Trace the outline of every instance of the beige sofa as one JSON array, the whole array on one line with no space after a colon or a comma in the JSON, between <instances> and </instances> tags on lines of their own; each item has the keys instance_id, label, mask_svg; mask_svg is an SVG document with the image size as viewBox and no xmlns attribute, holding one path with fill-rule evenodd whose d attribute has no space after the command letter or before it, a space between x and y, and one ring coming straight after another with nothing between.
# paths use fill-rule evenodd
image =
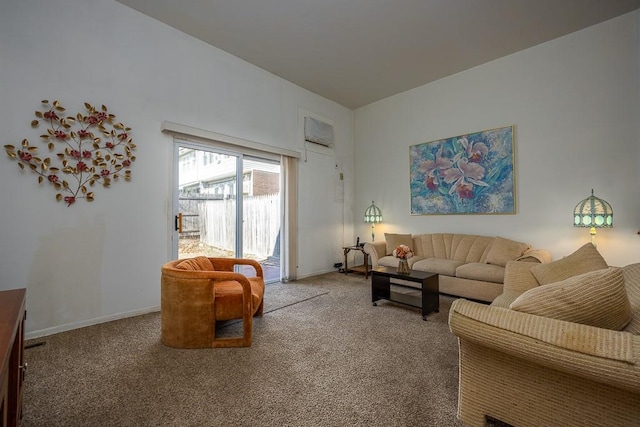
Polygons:
<instances>
[{"instance_id":1,"label":"beige sofa","mask_svg":"<svg viewBox=\"0 0 640 427\"><path fill-rule=\"evenodd\" d=\"M385 233L385 241L364 244L364 249L371 259L372 269L380 266L397 267L399 260L392 255L394 249L402 243L413 249L414 255L408 261L411 269L439 274L439 288L441 293L482 301L490 302L503 293L503 283L506 263L511 260L519 260L539 263L552 261L550 253L542 249L532 250L528 244L500 237L492 237L464 234L440 233L411 235Z\"/></svg>"},{"instance_id":2,"label":"beige sofa","mask_svg":"<svg viewBox=\"0 0 640 427\"><path fill-rule=\"evenodd\" d=\"M585 246L573 254L541 268L534 264L510 261L506 267L504 293L489 306L462 299L453 302L450 312L449 323L451 331L459 337L459 376L458 418L469 426L483 426L495 420L515 426L640 426L640 264L632 264L622 268L608 267L596 250Z\"/></svg>"}]
</instances>

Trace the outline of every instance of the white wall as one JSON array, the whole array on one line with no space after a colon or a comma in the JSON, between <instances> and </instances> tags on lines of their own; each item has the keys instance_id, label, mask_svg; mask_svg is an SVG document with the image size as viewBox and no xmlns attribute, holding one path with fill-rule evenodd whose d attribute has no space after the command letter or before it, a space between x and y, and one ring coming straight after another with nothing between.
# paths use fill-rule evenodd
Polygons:
<instances>
[{"instance_id":1,"label":"white wall","mask_svg":"<svg viewBox=\"0 0 640 427\"><path fill-rule=\"evenodd\" d=\"M355 113L356 163L354 168L354 113L111 0L3 0L0 20L0 120L3 144L17 145L24 137L37 144L41 132L28 126L42 99L58 99L73 113L80 111L83 103L104 104L133 130L134 142L138 145L132 183L119 182L109 189L97 188L94 203L79 202L71 208L54 200L55 192L0 153L0 290L27 287L27 336L37 336L158 308L160 265L170 258L172 139L159 131L161 122L166 120L292 150L300 149L299 111L309 111L334 122L337 141L333 156L309 151L299 167L299 278L328 271L334 262L342 261L341 244L369 239L370 229L360 219L372 199L382 208L386 222L375 228L379 240L385 231L416 232L445 231L503 235L550 249L557 259L588 240L588 231L571 227L571 211L578 201L588 196L591 189L614 206L615 228L598 232L599 249L612 265L638 261L640 214L639 129L638 16L636 12L359 109ZM409 216L408 145L509 124L516 125L517 215L492 216ZM336 178L344 172L344 196Z\"/></svg>"},{"instance_id":2,"label":"white wall","mask_svg":"<svg viewBox=\"0 0 640 427\"><path fill-rule=\"evenodd\" d=\"M614 228L600 230L597 235L598 248L610 265L622 265L640 261L640 197L638 168L640 163L639 48L638 11L629 14L355 110L356 188L355 213L363 212L373 199L383 212L384 223L375 228L381 240L384 232L454 232L503 236L531 243L534 247L550 249L555 259L567 255L589 240L588 230L572 227L572 210L578 202L590 195L590 190L611 204L614 211ZM409 146L415 144L508 125L515 125L516 155L517 215L483 215L411 216L409 190ZM364 223L356 224L356 233L368 236L369 229Z\"/></svg>"},{"instance_id":3,"label":"white wall","mask_svg":"<svg viewBox=\"0 0 640 427\"><path fill-rule=\"evenodd\" d=\"M298 110L303 109L331 119L336 131L335 157L310 152L306 162L300 161L299 210L299 278L331 270L333 263L340 260L342 241L351 242L351 209L353 201L353 112L281 79L111 0L3 0L0 23L0 122L3 144L18 145L24 137L36 145L43 128L34 130L29 125L41 99L59 99L72 115L82 110L84 101L97 105L105 104L118 120L132 127L137 159L132 168L133 180L95 189L96 199L92 204L81 200L71 207L55 202L55 193L49 185L38 185L35 174L23 172L2 152L0 162L0 290L27 287L27 336L41 335L153 309L159 307L160 266L170 258L172 138L160 132L160 124L166 120L287 149L299 150ZM336 175L335 158L339 158L346 177L344 201L336 201L332 183Z\"/></svg>"}]
</instances>

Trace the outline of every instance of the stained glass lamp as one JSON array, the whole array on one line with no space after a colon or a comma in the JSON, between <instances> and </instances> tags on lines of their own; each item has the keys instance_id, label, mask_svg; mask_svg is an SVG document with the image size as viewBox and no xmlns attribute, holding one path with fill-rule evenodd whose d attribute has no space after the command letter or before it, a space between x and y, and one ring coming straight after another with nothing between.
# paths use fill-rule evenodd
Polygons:
<instances>
[{"instance_id":1,"label":"stained glass lamp","mask_svg":"<svg viewBox=\"0 0 640 427\"><path fill-rule=\"evenodd\" d=\"M613 228L613 213L611 205L607 202L595 196L592 188L591 196L583 200L577 204L574 210L574 227L586 227L590 228L591 241L594 246L597 246L595 240L596 228Z\"/></svg>"},{"instance_id":2,"label":"stained glass lamp","mask_svg":"<svg viewBox=\"0 0 640 427\"><path fill-rule=\"evenodd\" d=\"M374 228L376 223L382 222L382 214L380 209L375 205L372 200L372 204L365 210L364 219L365 223L371 223L371 229L372 241L375 241L375 230Z\"/></svg>"}]
</instances>

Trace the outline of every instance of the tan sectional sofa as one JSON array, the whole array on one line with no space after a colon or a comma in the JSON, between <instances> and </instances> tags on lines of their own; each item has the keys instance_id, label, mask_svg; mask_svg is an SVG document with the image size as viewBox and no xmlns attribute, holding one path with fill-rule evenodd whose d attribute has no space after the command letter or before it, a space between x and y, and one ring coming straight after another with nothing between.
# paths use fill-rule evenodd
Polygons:
<instances>
[{"instance_id":1,"label":"tan sectional sofa","mask_svg":"<svg viewBox=\"0 0 640 427\"><path fill-rule=\"evenodd\" d=\"M373 269L379 266L397 267L399 260L392 255L393 250L400 244L408 245L415 254L408 260L411 269L439 274L439 288L441 293L482 301L490 302L503 293L505 266L508 261L517 260L541 263L551 261L551 254L543 249L532 250L529 244L503 238L465 234L441 233L411 235L407 234L393 234L385 233L385 241L366 243L364 249L370 257Z\"/></svg>"},{"instance_id":2,"label":"tan sectional sofa","mask_svg":"<svg viewBox=\"0 0 640 427\"><path fill-rule=\"evenodd\" d=\"M511 261L506 265L505 292L490 305L459 299L453 302L449 316L449 328L459 339L459 381L458 418L469 426L485 426L489 420L495 425L495 420L515 426L640 426L640 263L628 265L622 268L609 267L590 243L565 258L543 265Z\"/></svg>"}]
</instances>

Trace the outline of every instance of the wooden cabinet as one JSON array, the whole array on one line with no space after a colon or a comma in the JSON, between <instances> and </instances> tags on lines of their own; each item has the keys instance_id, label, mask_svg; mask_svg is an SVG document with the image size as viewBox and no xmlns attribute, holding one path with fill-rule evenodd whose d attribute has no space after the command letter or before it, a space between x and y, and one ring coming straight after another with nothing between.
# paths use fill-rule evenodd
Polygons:
<instances>
[{"instance_id":1,"label":"wooden cabinet","mask_svg":"<svg viewBox=\"0 0 640 427\"><path fill-rule=\"evenodd\" d=\"M24 361L24 329L26 289L15 289L17 290L0 291L0 423L0 427L11 427L18 426L22 413L22 388L25 374Z\"/></svg>"}]
</instances>

